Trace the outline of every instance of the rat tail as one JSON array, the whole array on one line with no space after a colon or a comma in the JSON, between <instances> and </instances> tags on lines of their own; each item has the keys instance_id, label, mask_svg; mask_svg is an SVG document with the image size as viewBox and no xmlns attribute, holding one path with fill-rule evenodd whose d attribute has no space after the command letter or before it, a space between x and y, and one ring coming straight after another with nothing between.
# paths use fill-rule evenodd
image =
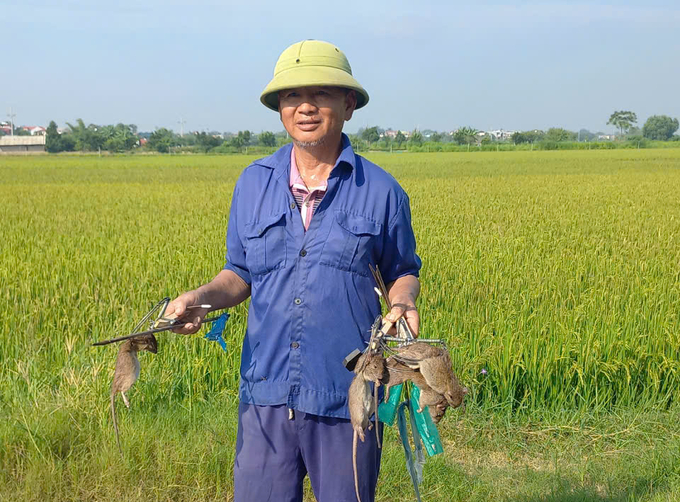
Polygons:
<instances>
[{"instance_id":1,"label":"rat tail","mask_svg":"<svg viewBox=\"0 0 680 502\"><path fill-rule=\"evenodd\" d=\"M118 447L121 457L123 457L123 454L119 436L119 431L117 423L116 411L115 406L115 395L116 393L112 391L111 394L111 406L112 418Z\"/></svg>"},{"instance_id":2,"label":"rat tail","mask_svg":"<svg viewBox=\"0 0 680 502\"><path fill-rule=\"evenodd\" d=\"M353 437L353 461L354 479L356 496L358 502L361 502L359 491L358 479L357 462L357 443L358 435L355 430Z\"/></svg>"},{"instance_id":3,"label":"rat tail","mask_svg":"<svg viewBox=\"0 0 680 502\"><path fill-rule=\"evenodd\" d=\"M374 397L375 417L376 437L377 445L378 449L381 449L381 442L379 430L379 426L378 407L379 405L378 400L378 396L379 384L377 381L374 385Z\"/></svg>"}]
</instances>

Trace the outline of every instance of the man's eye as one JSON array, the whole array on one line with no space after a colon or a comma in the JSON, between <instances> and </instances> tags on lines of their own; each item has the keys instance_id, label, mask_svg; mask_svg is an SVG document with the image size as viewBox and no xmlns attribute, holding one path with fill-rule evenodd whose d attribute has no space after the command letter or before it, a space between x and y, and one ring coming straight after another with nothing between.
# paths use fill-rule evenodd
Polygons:
<instances>
[{"instance_id":1,"label":"man's eye","mask_svg":"<svg viewBox=\"0 0 680 502\"><path fill-rule=\"evenodd\" d=\"M319 90L318 92L317 90L317 95L328 95L329 93L327 91L323 90Z\"/></svg>"}]
</instances>

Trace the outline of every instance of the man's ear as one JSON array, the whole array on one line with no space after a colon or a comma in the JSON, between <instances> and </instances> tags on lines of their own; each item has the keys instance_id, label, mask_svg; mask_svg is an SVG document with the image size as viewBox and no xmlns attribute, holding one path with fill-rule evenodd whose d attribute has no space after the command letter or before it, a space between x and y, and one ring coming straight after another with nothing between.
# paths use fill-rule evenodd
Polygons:
<instances>
[{"instance_id":1,"label":"man's ear","mask_svg":"<svg viewBox=\"0 0 680 502\"><path fill-rule=\"evenodd\" d=\"M345 102L345 115L344 120L349 121L352 117L354 110L356 109L357 101L356 91L352 90L346 93Z\"/></svg>"}]
</instances>

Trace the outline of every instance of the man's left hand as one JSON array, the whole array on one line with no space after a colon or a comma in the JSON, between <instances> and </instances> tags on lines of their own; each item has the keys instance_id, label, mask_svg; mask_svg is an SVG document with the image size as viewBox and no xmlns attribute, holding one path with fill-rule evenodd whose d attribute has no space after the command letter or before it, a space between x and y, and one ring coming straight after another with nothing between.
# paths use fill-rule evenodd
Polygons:
<instances>
[{"instance_id":1,"label":"man's left hand","mask_svg":"<svg viewBox=\"0 0 680 502\"><path fill-rule=\"evenodd\" d=\"M414 336L417 337L419 333L419 315L415 306L402 303L394 303L391 310L385 317L385 319L391 322L395 323L402 315L405 319ZM395 335L397 330L394 327L390 329L390 334Z\"/></svg>"},{"instance_id":2,"label":"man's left hand","mask_svg":"<svg viewBox=\"0 0 680 502\"><path fill-rule=\"evenodd\" d=\"M389 296L392 307L390 311L384 318L391 322L396 322L399 318L403 316L414 336L417 337L419 333L419 315L415 304L420 291L420 284L418 278L412 275L407 275L399 278L387 286ZM397 333L394 327L390 329L389 334L394 335Z\"/></svg>"}]
</instances>

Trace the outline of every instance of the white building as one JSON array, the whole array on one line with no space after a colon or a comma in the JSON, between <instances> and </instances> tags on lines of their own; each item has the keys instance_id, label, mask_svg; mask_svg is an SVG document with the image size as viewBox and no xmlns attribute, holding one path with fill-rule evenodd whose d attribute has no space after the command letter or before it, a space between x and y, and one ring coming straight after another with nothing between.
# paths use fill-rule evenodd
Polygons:
<instances>
[{"instance_id":1,"label":"white building","mask_svg":"<svg viewBox=\"0 0 680 502\"><path fill-rule=\"evenodd\" d=\"M46 128L42 126L22 126L21 129L26 131L30 133L31 136L41 135L45 135L46 133Z\"/></svg>"},{"instance_id":2,"label":"white building","mask_svg":"<svg viewBox=\"0 0 680 502\"><path fill-rule=\"evenodd\" d=\"M487 133L497 141L509 141L513 134L517 131L510 131L502 129L487 131Z\"/></svg>"},{"instance_id":3,"label":"white building","mask_svg":"<svg viewBox=\"0 0 680 502\"><path fill-rule=\"evenodd\" d=\"M397 136L398 132L401 132L403 136L407 139L408 139L410 135L410 131L403 131L393 130L389 129L391 130L386 130L383 135L384 136L389 137L393 139Z\"/></svg>"}]
</instances>

